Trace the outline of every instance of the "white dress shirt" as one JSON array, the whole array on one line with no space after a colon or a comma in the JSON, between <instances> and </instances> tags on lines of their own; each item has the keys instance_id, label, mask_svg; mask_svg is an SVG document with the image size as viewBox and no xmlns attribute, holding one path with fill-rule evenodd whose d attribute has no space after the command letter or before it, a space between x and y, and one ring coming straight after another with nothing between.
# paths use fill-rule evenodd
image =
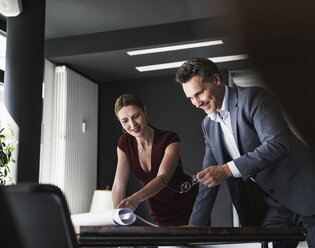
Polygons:
<instances>
[{"instance_id":1,"label":"white dress shirt","mask_svg":"<svg viewBox=\"0 0 315 248\"><path fill-rule=\"evenodd\" d=\"M209 118L214 121L219 122L223 132L223 141L226 148L229 154L233 160L241 156L240 155L240 154L234 138L232 129L230 115L228 103L228 98L229 94L227 85L226 87L225 85L225 93L221 110L221 112L214 111L216 112L213 113L208 115ZM241 173L240 173L235 164L234 161L231 161L227 163L233 175L233 177L242 177Z\"/></svg>"}]
</instances>

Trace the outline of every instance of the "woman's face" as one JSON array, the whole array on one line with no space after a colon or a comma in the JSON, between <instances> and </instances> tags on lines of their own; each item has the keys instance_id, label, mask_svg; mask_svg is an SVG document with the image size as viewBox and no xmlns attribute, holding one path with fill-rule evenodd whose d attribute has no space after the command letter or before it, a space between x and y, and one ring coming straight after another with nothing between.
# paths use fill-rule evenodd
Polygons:
<instances>
[{"instance_id":1,"label":"woman's face","mask_svg":"<svg viewBox=\"0 0 315 248\"><path fill-rule=\"evenodd\" d=\"M147 124L145 116L145 113L139 107L132 105L128 106L126 106L122 107L118 113L118 117L121 124L124 129L131 135L138 137L142 135L144 130L147 128Z\"/></svg>"}]
</instances>

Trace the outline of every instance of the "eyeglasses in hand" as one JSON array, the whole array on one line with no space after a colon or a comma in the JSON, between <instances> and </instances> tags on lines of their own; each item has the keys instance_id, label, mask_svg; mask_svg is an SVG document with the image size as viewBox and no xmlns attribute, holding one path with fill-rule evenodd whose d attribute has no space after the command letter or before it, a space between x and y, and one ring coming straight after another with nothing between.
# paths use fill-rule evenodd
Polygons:
<instances>
[{"instance_id":1,"label":"eyeglasses in hand","mask_svg":"<svg viewBox=\"0 0 315 248\"><path fill-rule=\"evenodd\" d=\"M166 184L162 177L161 178L162 182L164 183L166 187L173 191L178 193L181 194L188 192L191 188L199 182L196 176L197 176L197 173L194 172L187 168L182 166L185 169L195 174L192 176L191 177L191 182L186 182L182 183L180 187L180 191L173 188Z\"/></svg>"}]
</instances>

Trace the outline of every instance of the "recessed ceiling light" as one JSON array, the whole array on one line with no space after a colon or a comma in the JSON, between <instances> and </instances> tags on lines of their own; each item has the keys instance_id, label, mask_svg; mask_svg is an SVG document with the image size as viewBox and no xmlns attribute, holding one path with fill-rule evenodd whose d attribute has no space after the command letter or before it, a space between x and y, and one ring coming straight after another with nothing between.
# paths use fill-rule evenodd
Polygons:
<instances>
[{"instance_id":1,"label":"recessed ceiling light","mask_svg":"<svg viewBox=\"0 0 315 248\"><path fill-rule=\"evenodd\" d=\"M178 61L180 62L176 62L157 64L153 65L141 66L135 68L140 72L143 72L150 71L166 69L177 68L181 66L185 61ZM244 54L242 55L237 55L225 56L209 58L209 59L215 63L219 63L231 61L248 59L249 57L248 55Z\"/></svg>"},{"instance_id":2,"label":"recessed ceiling light","mask_svg":"<svg viewBox=\"0 0 315 248\"><path fill-rule=\"evenodd\" d=\"M221 40L215 40L213 41L201 42L185 44L181 45L177 45L161 47L146 49L130 51L127 52L128 55L132 56L137 55L141 55L146 54L163 52L179 50L194 48L210 46L223 44L223 41Z\"/></svg>"}]
</instances>

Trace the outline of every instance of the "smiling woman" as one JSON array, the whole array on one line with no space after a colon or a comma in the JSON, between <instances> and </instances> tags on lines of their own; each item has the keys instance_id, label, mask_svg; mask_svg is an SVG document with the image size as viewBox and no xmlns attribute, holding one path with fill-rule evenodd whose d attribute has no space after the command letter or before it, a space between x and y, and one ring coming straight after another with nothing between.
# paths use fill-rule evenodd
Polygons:
<instances>
[{"instance_id":1,"label":"smiling woman","mask_svg":"<svg viewBox=\"0 0 315 248\"><path fill-rule=\"evenodd\" d=\"M147 115L147 109L137 96L130 94L123 94L116 100L115 109L116 115L122 126L124 133L120 138L118 143L117 150L118 159L116 173L112 190L113 204L115 208L129 208L134 211L142 201L147 201L149 205L151 214L158 226L169 226L184 225L188 224L192 209L198 190L196 183L182 194L179 192L181 185L185 182L190 181L190 177L184 173L180 156L180 140L176 133L169 131L160 130L148 124L146 117ZM130 170L142 185L141 189L130 196L126 198L126 191ZM174 191L170 189L179 189Z\"/></svg>"}]
</instances>

